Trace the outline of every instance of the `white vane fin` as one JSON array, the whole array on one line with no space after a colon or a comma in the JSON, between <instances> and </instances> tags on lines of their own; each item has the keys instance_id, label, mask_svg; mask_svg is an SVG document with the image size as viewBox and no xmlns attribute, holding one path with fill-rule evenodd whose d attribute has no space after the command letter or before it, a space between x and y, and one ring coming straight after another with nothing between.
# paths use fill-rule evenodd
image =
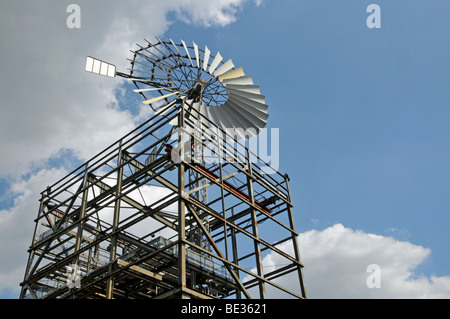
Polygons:
<instances>
[{"instance_id":1,"label":"white vane fin","mask_svg":"<svg viewBox=\"0 0 450 319\"><path fill-rule=\"evenodd\" d=\"M177 88L175 87L168 87L166 88L154 88L138 89L134 89L133 91L137 93L144 92L160 90L165 90L172 91L172 90Z\"/></svg>"},{"instance_id":2,"label":"white vane fin","mask_svg":"<svg viewBox=\"0 0 450 319\"><path fill-rule=\"evenodd\" d=\"M215 70L220 63L223 59L219 52L218 52L214 59L209 68L209 73L212 75Z\"/></svg>"},{"instance_id":3,"label":"white vane fin","mask_svg":"<svg viewBox=\"0 0 450 319\"><path fill-rule=\"evenodd\" d=\"M192 60L190 56L189 51L187 47L185 42L182 40L181 41L183 46L185 50L190 61L192 66L194 66Z\"/></svg>"},{"instance_id":4,"label":"white vane fin","mask_svg":"<svg viewBox=\"0 0 450 319\"><path fill-rule=\"evenodd\" d=\"M205 128L209 127L208 116L207 107L206 105L202 103L200 106L200 112L202 116L200 116L200 120L202 123L202 129L207 129Z\"/></svg>"},{"instance_id":5,"label":"white vane fin","mask_svg":"<svg viewBox=\"0 0 450 319\"><path fill-rule=\"evenodd\" d=\"M226 102L225 104L220 107L222 110L223 116L227 119L229 128L227 132L231 137L241 139L245 137L244 132L244 127L239 119L241 117L237 116L236 118L237 113L231 108L229 106Z\"/></svg>"},{"instance_id":6,"label":"white vane fin","mask_svg":"<svg viewBox=\"0 0 450 319\"><path fill-rule=\"evenodd\" d=\"M234 126L230 121L228 117L228 115L225 109L226 108L220 107L217 108L217 113L220 119L221 124L221 128L228 134L232 134L232 132L234 128Z\"/></svg>"},{"instance_id":7,"label":"white vane fin","mask_svg":"<svg viewBox=\"0 0 450 319\"><path fill-rule=\"evenodd\" d=\"M195 54L196 58L197 66L198 68L202 68L200 66L201 61L200 63L200 59L198 47L196 43L193 43L194 47Z\"/></svg>"},{"instance_id":8,"label":"white vane fin","mask_svg":"<svg viewBox=\"0 0 450 319\"><path fill-rule=\"evenodd\" d=\"M267 112L262 111L249 105L245 103L240 99L233 96L230 96L229 100L226 102L228 102L234 107L236 107L249 113L253 116L257 117L259 119L266 121L268 117L268 116Z\"/></svg>"},{"instance_id":9,"label":"white vane fin","mask_svg":"<svg viewBox=\"0 0 450 319\"><path fill-rule=\"evenodd\" d=\"M166 98L174 95L180 93L178 92L179 91L175 92L165 95L150 99L142 102L144 104L150 104Z\"/></svg>"},{"instance_id":10,"label":"white vane fin","mask_svg":"<svg viewBox=\"0 0 450 319\"><path fill-rule=\"evenodd\" d=\"M253 85L253 81L251 76L245 76L241 77L232 79L227 79L223 80L223 84L227 87L228 84L245 85Z\"/></svg>"},{"instance_id":11,"label":"white vane fin","mask_svg":"<svg viewBox=\"0 0 450 319\"><path fill-rule=\"evenodd\" d=\"M169 123L170 125L174 126L178 126L178 117L176 117L172 119Z\"/></svg>"},{"instance_id":12,"label":"white vane fin","mask_svg":"<svg viewBox=\"0 0 450 319\"><path fill-rule=\"evenodd\" d=\"M226 109L235 124L235 127L238 131L247 131L244 133L248 133L252 136L254 136L258 134L259 130L254 123L250 121L247 117L241 116L241 114L235 111L230 105L228 101L222 106L222 107ZM238 125L236 125L237 122Z\"/></svg>"},{"instance_id":13,"label":"white vane fin","mask_svg":"<svg viewBox=\"0 0 450 319\"><path fill-rule=\"evenodd\" d=\"M210 56L210 51L207 47L206 45L205 48L205 54L203 64L203 69L206 73L207 69L207 68Z\"/></svg>"},{"instance_id":14,"label":"white vane fin","mask_svg":"<svg viewBox=\"0 0 450 319\"><path fill-rule=\"evenodd\" d=\"M256 115L252 112L242 108L238 104L233 101L230 100L226 102L230 105L231 109L232 108L241 116L246 118L253 123L253 125L261 129L265 127L267 119L262 119Z\"/></svg>"},{"instance_id":15,"label":"white vane fin","mask_svg":"<svg viewBox=\"0 0 450 319\"><path fill-rule=\"evenodd\" d=\"M230 70L234 67L234 65L231 59L226 62L214 72L214 76L218 77L220 75Z\"/></svg>"},{"instance_id":16,"label":"white vane fin","mask_svg":"<svg viewBox=\"0 0 450 319\"><path fill-rule=\"evenodd\" d=\"M206 107L208 115L208 118L214 123L220 127L221 127L219 118L218 117L216 112L217 107L208 107L210 106Z\"/></svg>"},{"instance_id":17,"label":"white vane fin","mask_svg":"<svg viewBox=\"0 0 450 319\"><path fill-rule=\"evenodd\" d=\"M241 66L240 68L229 71L218 76L219 81L221 81L221 82L226 79L232 79L244 76L243 68Z\"/></svg>"},{"instance_id":18,"label":"white vane fin","mask_svg":"<svg viewBox=\"0 0 450 319\"><path fill-rule=\"evenodd\" d=\"M176 50L181 57L182 55L177 46L177 44L176 46L172 39L170 39L170 41L172 45Z\"/></svg>"},{"instance_id":19,"label":"white vane fin","mask_svg":"<svg viewBox=\"0 0 450 319\"><path fill-rule=\"evenodd\" d=\"M248 99L263 104L265 103L265 96L264 96L260 94L256 94L245 92L246 91L231 89L232 88L228 89L229 94L237 95L238 96L244 99Z\"/></svg>"},{"instance_id":20,"label":"white vane fin","mask_svg":"<svg viewBox=\"0 0 450 319\"><path fill-rule=\"evenodd\" d=\"M227 89L232 89L246 92L256 94L261 94L259 86L251 85L240 85L232 84L228 84L226 85L225 85Z\"/></svg>"},{"instance_id":21,"label":"white vane fin","mask_svg":"<svg viewBox=\"0 0 450 319\"><path fill-rule=\"evenodd\" d=\"M264 113L267 113L268 107L266 104L257 102L253 100L244 98L242 98L233 94L230 94L231 98L230 99L239 101L241 104L245 104L247 106L255 109L260 111Z\"/></svg>"}]
</instances>

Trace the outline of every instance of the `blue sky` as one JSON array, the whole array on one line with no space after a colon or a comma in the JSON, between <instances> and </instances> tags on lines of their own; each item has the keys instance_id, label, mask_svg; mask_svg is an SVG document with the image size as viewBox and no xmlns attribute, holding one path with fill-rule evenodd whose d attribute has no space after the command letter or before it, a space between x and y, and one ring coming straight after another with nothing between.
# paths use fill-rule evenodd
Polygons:
<instances>
[{"instance_id":1,"label":"blue sky","mask_svg":"<svg viewBox=\"0 0 450 319\"><path fill-rule=\"evenodd\" d=\"M40 86L40 92L9 85L2 87L2 118L22 129L14 145L1 151L3 159L12 152L14 161L6 162L0 176L0 221L5 220L4 225L19 225L16 220L27 201L37 206L38 194L31 195L19 187L34 185L39 192L47 186L39 178L45 176L56 177L129 130L139 121L139 102L133 101L131 115L127 112L120 85L85 77L81 64L86 55L101 54L113 63L128 58L127 44L141 43L144 37L156 36L195 42L230 58L259 84L269 106L268 128L280 128L280 172L290 174L297 230L319 239L342 224L350 237L373 234L422 248L423 255L411 261L405 256L406 272L412 272L412 278L437 276L445 282L444 296L450 297L449 275L450 175L450 58L450 2L443 0L354 1L348 0L224 1L208 3L209 12L200 1L194 1L191 9L178 0L166 5L159 20L134 27L133 18L142 23L145 11L151 16L156 10L150 11L151 5L138 14L139 5L134 2L121 12L118 1L111 4L108 13L98 15L99 6L81 0L82 24L81 30L68 30L65 26L67 0L56 6L47 1L39 8L32 1L23 1L24 9L10 3L2 11L18 17L19 29L14 31L5 19L2 37L23 51L28 40L35 44L36 63L23 68L21 82L27 87ZM88 120L81 115L85 103L102 104L103 108L88 110L94 114L104 114L106 120L97 126L98 138L89 150L78 148L89 139L78 134L64 138L66 130L58 124L69 116L72 120L65 127ZM55 106L42 112L62 138L50 137L52 133L17 111L22 105L12 97L20 94L25 98L31 113L46 103L44 96L50 96ZM13 262L0 265L0 298L15 296L14 285L1 277L11 273ZM61 84L54 73L40 67L48 62L45 52L52 52L60 68L67 68L71 76L65 75ZM368 29L366 7L373 2L381 7L381 29ZM32 31L33 25L41 31L56 33L53 42L45 34ZM55 105L69 99L73 107L62 110ZM2 54L13 56L13 50L2 44ZM10 83L12 72L1 75L3 83ZM24 232L24 243L29 244L32 233ZM23 261L27 248L23 252L16 262ZM313 288L316 297L320 297L320 289ZM7 147L6 133L5 129L1 131ZM41 147L41 152L33 148L34 143ZM26 61L27 55L22 52L21 60ZM7 108L12 102L16 111ZM26 129L36 128L34 135ZM9 241L5 234L0 240ZM104 93L94 92L99 87Z\"/></svg>"}]
</instances>

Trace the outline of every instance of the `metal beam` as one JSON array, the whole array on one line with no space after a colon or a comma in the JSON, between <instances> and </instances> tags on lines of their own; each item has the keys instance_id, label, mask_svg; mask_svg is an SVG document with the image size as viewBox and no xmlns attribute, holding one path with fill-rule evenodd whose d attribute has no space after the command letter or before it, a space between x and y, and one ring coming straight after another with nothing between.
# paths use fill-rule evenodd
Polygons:
<instances>
[{"instance_id":1,"label":"metal beam","mask_svg":"<svg viewBox=\"0 0 450 319\"><path fill-rule=\"evenodd\" d=\"M188 210L195 219L197 223L197 224L201 229L203 233L208 240L211 245L214 249L216 253L222 260L226 260L217 245L212 238L210 234L205 227L195 211L190 205L187 205ZM251 296L242 284L239 278L234 271L227 262L224 262L224 265L229 272L232 276L235 281L235 282L240 288L240 289L248 299L251 299Z\"/></svg>"}]
</instances>

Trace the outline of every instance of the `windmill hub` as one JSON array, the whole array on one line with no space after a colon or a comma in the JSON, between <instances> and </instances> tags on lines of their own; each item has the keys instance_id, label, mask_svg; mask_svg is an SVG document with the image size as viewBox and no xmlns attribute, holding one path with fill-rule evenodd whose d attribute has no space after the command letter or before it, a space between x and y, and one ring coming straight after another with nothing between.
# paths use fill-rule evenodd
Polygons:
<instances>
[{"instance_id":1,"label":"windmill hub","mask_svg":"<svg viewBox=\"0 0 450 319\"><path fill-rule=\"evenodd\" d=\"M188 95L187 96L188 100L192 100L195 102L199 102L201 101L202 93L204 85L200 84L200 79L197 83L197 84L195 87L188 91Z\"/></svg>"},{"instance_id":2,"label":"windmill hub","mask_svg":"<svg viewBox=\"0 0 450 319\"><path fill-rule=\"evenodd\" d=\"M203 87L206 87L207 86L207 82L201 78L199 78L197 82L197 84Z\"/></svg>"}]
</instances>

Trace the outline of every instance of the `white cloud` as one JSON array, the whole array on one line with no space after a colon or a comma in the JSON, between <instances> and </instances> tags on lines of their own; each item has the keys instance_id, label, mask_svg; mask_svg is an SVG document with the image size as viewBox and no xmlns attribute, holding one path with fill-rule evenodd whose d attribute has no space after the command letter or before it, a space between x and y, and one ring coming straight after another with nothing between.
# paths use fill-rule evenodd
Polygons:
<instances>
[{"instance_id":1,"label":"white cloud","mask_svg":"<svg viewBox=\"0 0 450 319\"><path fill-rule=\"evenodd\" d=\"M338 224L323 230L312 230L301 234L299 239L302 261L306 265L303 271L308 298L450 298L450 276L434 276L428 277L414 273L414 269L426 259L431 254L431 250L411 243L347 228L340 224ZM371 273L367 271L367 267L372 264L380 266L380 288L368 288L366 282ZM267 255L263 261L269 271L274 270L272 266L284 262L275 255ZM291 284L297 281L293 280L292 274L279 279L280 283L293 290L299 290ZM268 288L269 296L274 297L278 296L274 289ZM283 244L280 248L287 251L291 248Z\"/></svg>"},{"instance_id":2,"label":"white cloud","mask_svg":"<svg viewBox=\"0 0 450 319\"><path fill-rule=\"evenodd\" d=\"M246 1L238 0L218 0L214 1L194 0L186 0L181 2L179 6L175 10L179 19L188 23L192 23L208 27L217 26L225 26L236 21L236 13L241 9L243 4Z\"/></svg>"},{"instance_id":3,"label":"white cloud","mask_svg":"<svg viewBox=\"0 0 450 319\"><path fill-rule=\"evenodd\" d=\"M264 5L264 0L255 0L256 7L257 5L258 7L262 5Z\"/></svg>"},{"instance_id":4,"label":"white cloud","mask_svg":"<svg viewBox=\"0 0 450 319\"><path fill-rule=\"evenodd\" d=\"M18 294L19 284L23 278L28 255L27 250L30 246L35 225L34 220L37 216L39 205L38 201L40 192L48 185L49 181L57 181L68 173L65 169L42 169L25 181L23 180L13 183L12 190L17 194L19 194L15 200L14 207L0 211L0 253L2 257L0 260L0 291L5 288Z\"/></svg>"}]
</instances>

